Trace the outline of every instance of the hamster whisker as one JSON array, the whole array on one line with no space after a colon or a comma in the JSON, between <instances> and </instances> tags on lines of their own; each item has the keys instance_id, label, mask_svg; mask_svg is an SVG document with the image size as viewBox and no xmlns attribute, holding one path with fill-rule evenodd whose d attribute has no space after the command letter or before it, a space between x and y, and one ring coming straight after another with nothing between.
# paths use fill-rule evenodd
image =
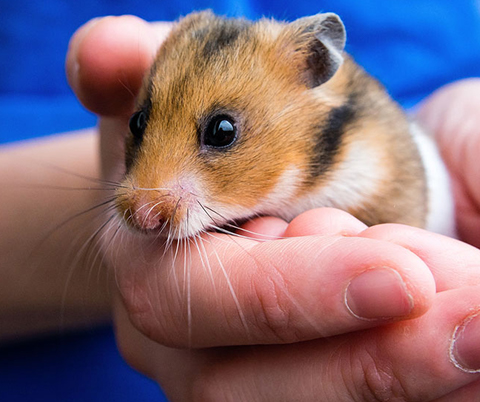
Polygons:
<instances>
[{"instance_id":1,"label":"hamster whisker","mask_svg":"<svg viewBox=\"0 0 480 402\"><path fill-rule=\"evenodd\" d=\"M106 205L111 204L115 201L115 197L112 197L85 210L77 213L58 224L49 230L48 231L33 249L30 253L30 255L34 254L51 236L59 230L67 225L76 219L81 217L89 213ZM114 205L110 205L109 207L99 212L100 213L94 217L100 216L114 208Z\"/></svg>"},{"instance_id":2,"label":"hamster whisker","mask_svg":"<svg viewBox=\"0 0 480 402\"><path fill-rule=\"evenodd\" d=\"M197 247L201 261L204 271L206 270L209 276L211 283L212 283L215 295L216 295L217 291L216 290L216 286L214 278L213 273L208 256L205 246L203 242L208 240L204 238L202 238L201 234L196 234L193 238ZM203 260L202 254L204 255L204 259ZM199 246L199 245L201 246L201 251ZM197 237L198 239L198 245L197 242Z\"/></svg>"},{"instance_id":3,"label":"hamster whisker","mask_svg":"<svg viewBox=\"0 0 480 402\"><path fill-rule=\"evenodd\" d=\"M136 214L142 210L143 209L150 205L155 203L155 199L154 201L150 201L143 204L136 210L135 214Z\"/></svg>"},{"instance_id":4,"label":"hamster whisker","mask_svg":"<svg viewBox=\"0 0 480 402\"><path fill-rule=\"evenodd\" d=\"M161 236L163 232L170 220L168 219L166 219L164 223L162 225L158 231L157 235L155 237L155 241L159 241L158 240ZM156 214L154 217L154 220L158 215L160 214Z\"/></svg>"},{"instance_id":5,"label":"hamster whisker","mask_svg":"<svg viewBox=\"0 0 480 402\"><path fill-rule=\"evenodd\" d=\"M172 215L166 220L169 221L172 223L168 228L168 232L166 238L167 236L164 246L166 250L167 250L171 248L173 243L175 239L175 232L176 228L173 228L173 221L174 215L172 212ZM179 200L178 202L177 200L177 206L178 204ZM176 206L175 209L176 211Z\"/></svg>"},{"instance_id":6,"label":"hamster whisker","mask_svg":"<svg viewBox=\"0 0 480 402\"><path fill-rule=\"evenodd\" d=\"M170 234L170 230L167 235L167 239L166 240L162 240L163 246L163 252L161 256L160 255L160 260L164 260L168 252L172 252L172 245L168 246L167 247L167 242L169 238ZM162 233L167 225L168 225L170 219L168 218L163 224L162 226L152 241L152 246L155 245L162 235ZM177 253L179 245L177 241L177 243ZM174 266L173 261L172 263L172 269ZM173 244L173 239L172 242ZM174 274L175 276L175 271Z\"/></svg>"},{"instance_id":7,"label":"hamster whisker","mask_svg":"<svg viewBox=\"0 0 480 402\"><path fill-rule=\"evenodd\" d=\"M192 314L191 291L191 269L192 269L191 265L192 261L191 242L189 239L186 239L186 243L188 246L188 251L189 257L187 266L185 267L187 278L186 277L187 293L187 312L188 334L188 342L189 348L191 348L192 342Z\"/></svg>"},{"instance_id":8,"label":"hamster whisker","mask_svg":"<svg viewBox=\"0 0 480 402\"><path fill-rule=\"evenodd\" d=\"M85 263L81 265L88 266L88 263L91 257L92 248L96 245L97 238L106 226L115 218L116 214L111 214L109 218L95 230L93 234L88 238L82 247L79 251L78 256L81 257L83 253L83 258L85 258ZM100 239L102 239L104 234L101 235Z\"/></svg>"},{"instance_id":9,"label":"hamster whisker","mask_svg":"<svg viewBox=\"0 0 480 402\"><path fill-rule=\"evenodd\" d=\"M148 188L133 186L132 188L133 190L150 191L171 191L170 188L164 188L160 187L156 188ZM160 196L167 197L165 196L170 196L170 194L164 194Z\"/></svg>"},{"instance_id":10,"label":"hamster whisker","mask_svg":"<svg viewBox=\"0 0 480 402\"><path fill-rule=\"evenodd\" d=\"M92 177L75 172L62 167L57 166L43 161L34 161L37 163L43 166L43 167L58 171L65 174L99 184L108 185L115 188L123 188L128 189L128 187L119 183L121 182Z\"/></svg>"},{"instance_id":11,"label":"hamster whisker","mask_svg":"<svg viewBox=\"0 0 480 402\"><path fill-rule=\"evenodd\" d=\"M236 225L232 223L227 222L226 224L221 227L213 227L219 231L233 236L240 237L251 240L255 240L261 242L273 240L279 240L287 238L283 236L278 236L265 234L248 230ZM261 237L263 238L252 237L245 235L226 229L225 226L231 228L235 230L257 236Z\"/></svg>"},{"instance_id":12,"label":"hamster whisker","mask_svg":"<svg viewBox=\"0 0 480 402\"><path fill-rule=\"evenodd\" d=\"M128 85L124 83L121 77L120 77L117 79L118 81L124 89L126 89L129 94L130 94L133 100L134 98L135 100L136 96L132 91L130 87ZM128 78L125 72L125 71L122 70L122 73L123 77L128 83Z\"/></svg>"},{"instance_id":13,"label":"hamster whisker","mask_svg":"<svg viewBox=\"0 0 480 402\"><path fill-rule=\"evenodd\" d=\"M318 326L308 315L302 307L300 303L291 295L284 283L278 281L272 278L276 283L277 289L284 294L305 318L313 327ZM235 242L238 246L242 248L255 262L258 267L263 265L255 256L251 254L249 250L244 248L243 246L236 242ZM218 254L214 248L213 250L215 254L224 273L224 275L228 275L228 274L221 264ZM244 236L239 236L234 233L231 235L238 237L242 237L248 239L252 239ZM247 336L249 332L245 322L244 325L247 331ZM214 238L214 234L208 233L206 234ZM238 299L235 299L235 297L232 293L232 295L238 304ZM245 320L241 315L242 322L244 322ZM322 335L320 329L318 334ZM239 314L242 313L240 309ZM230 282L228 286L231 286ZM237 307L240 308L240 306Z\"/></svg>"},{"instance_id":14,"label":"hamster whisker","mask_svg":"<svg viewBox=\"0 0 480 402\"><path fill-rule=\"evenodd\" d=\"M92 272L96 265L97 266L101 268L97 272L97 284L100 278L101 269L104 265L105 257L105 253L102 253L102 248L96 246L97 250L95 254L91 263L88 258L86 261L86 265L84 266L90 267L88 276L87 283L89 283ZM116 215L115 213L110 216L104 227L106 227L105 231L100 236L97 241L97 244L104 243L103 239L105 238L114 227L110 224L113 220ZM105 246L107 250L112 243L113 240L121 225L118 224L113 236L111 236ZM100 259L97 265L97 262L100 257Z\"/></svg>"},{"instance_id":15,"label":"hamster whisker","mask_svg":"<svg viewBox=\"0 0 480 402\"><path fill-rule=\"evenodd\" d=\"M172 245L175 237L179 237L178 236L180 233L180 228L176 228L178 229L178 233L176 233L177 236L172 236L171 234L172 228L179 205L182 199L181 196L177 201L171 215L170 220L172 223L169 228L169 233L167 237L166 245L164 246L169 249Z\"/></svg>"},{"instance_id":16,"label":"hamster whisker","mask_svg":"<svg viewBox=\"0 0 480 402\"><path fill-rule=\"evenodd\" d=\"M203 210L206 214L214 223L214 225L209 226L217 231L225 234L248 239L253 240L257 240L247 236L243 236L234 232L230 231L219 225L207 210L208 209L220 216L225 220L227 219L225 218L224 218L218 213L212 209L204 205L198 201L197 201Z\"/></svg>"},{"instance_id":17,"label":"hamster whisker","mask_svg":"<svg viewBox=\"0 0 480 402\"><path fill-rule=\"evenodd\" d=\"M263 241L252 237L251 237L243 235L237 233L224 228L224 227L213 225L211 225L211 228L215 229L215 231L231 236L245 239L250 240L259 241Z\"/></svg>"},{"instance_id":18,"label":"hamster whisker","mask_svg":"<svg viewBox=\"0 0 480 402\"><path fill-rule=\"evenodd\" d=\"M241 227L235 224L234 221L229 220L221 214L208 206L204 206L204 210L207 209L214 213L223 219L226 223L222 225L217 224L217 222L212 218L210 214L205 211L215 224L216 225L215 229L220 231L223 233L238 236L242 236L238 233L229 230L225 228L228 227L242 232L251 234L256 236L263 237L263 239L259 239L255 238L255 240L261 241L274 240L284 239L284 236L277 236L264 234L248 230ZM244 235L243 238L254 239Z\"/></svg>"},{"instance_id":19,"label":"hamster whisker","mask_svg":"<svg viewBox=\"0 0 480 402\"><path fill-rule=\"evenodd\" d=\"M157 234L152 242L152 244L156 243L160 238L164 230L170 221L170 220L168 217L162 225ZM165 241L164 245L164 249L163 253L161 257L163 259L168 251L170 251L171 247L167 247L167 241ZM167 234L167 239L168 241L169 234ZM178 244L177 242L177 246L178 248Z\"/></svg>"},{"instance_id":20,"label":"hamster whisker","mask_svg":"<svg viewBox=\"0 0 480 402\"><path fill-rule=\"evenodd\" d=\"M160 201L156 203L147 211L147 212L143 221L144 226L145 225L147 220L154 208L163 203L164 203L164 201ZM153 218L154 219L161 214L160 212L156 214L155 215Z\"/></svg>"},{"instance_id":21,"label":"hamster whisker","mask_svg":"<svg viewBox=\"0 0 480 402\"><path fill-rule=\"evenodd\" d=\"M44 190L50 190L73 191L115 191L118 187L111 186L109 187L73 187L63 186L47 185L35 183L30 184L26 183L24 184L13 184L10 188L14 189L39 190L37 189Z\"/></svg>"},{"instance_id":22,"label":"hamster whisker","mask_svg":"<svg viewBox=\"0 0 480 402\"><path fill-rule=\"evenodd\" d=\"M104 261L106 257L106 252L114 242L116 239L119 233L121 233L120 230L122 227L122 221L119 220L117 224L115 230L113 234L108 241L103 247L105 252L102 253L102 258L99 265L101 268L103 265ZM116 214L112 214L111 218L112 220L115 218ZM110 230L115 227L114 225L110 225L110 228L107 230ZM103 252L102 251L100 247L98 253L99 253ZM98 274L101 272L98 272L97 277L98 279Z\"/></svg>"},{"instance_id":23,"label":"hamster whisker","mask_svg":"<svg viewBox=\"0 0 480 402\"><path fill-rule=\"evenodd\" d=\"M173 252L172 263L171 268L171 272L173 276L176 288L177 294L177 295L180 299L181 295L180 288L178 281L177 273L175 268L178 255L184 239L180 239L176 242L176 246L174 251ZM168 218L163 225L157 237L157 240L160 236L161 231L162 232L168 221ZM164 256L167 249L165 246L164 254ZM188 216L187 214L187 218L188 220Z\"/></svg>"},{"instance_id":24,"label":"hamster whisker","mask_svg":"<svg viewBox=\"0 0 480 402\"><path fill-rule=\"evenodd\" d=\"M68 289L70 285L74 273L77 267L82 266L87 266L86 264L89 260L91 258L90 255L92 245L96 245L95 239L102 231L112 220L115 216L113 213L101 226L94 231L84 243L77 252L72 261L71 267L65 280L65 287L62 295L61 304L61 309L60 328L64 327L65 318L66 304ZM82 265L82 258L84 262Z\"/></svg>"},{"instance_id":25,"label":"hamster whisker","mask_svg":"<svg viewBox=\"0 0 480 402\"><path fill-rule=\"evenodd\" d=\"M242 308L237 295L231 281L227 271L224 266L215 248L212 248L215 255L224 277L237 309L239 316L241 322L246 332L247 337L250 338L250 332L245 315Z\"/></svg>"},{"instance_id":26,"label":"hamster whisker","mask_svg":"<svg viewBox=\"0 0 480 402\"><path fill-rule=\"evenodd\" d=\"M183 283L182 290L183 294L182 296L182 300L185 300L186 286L186 280L187 260L187 241L189 241L185 238L180 239L183 243L182 247L184 252L183 255L183 260L184 258L183 265Z\"/></svg>"},{"instance_id":27,"label":"hamster whisker","mask_svg":"<svg viewBox=\"0 0 480 402\"><path fill-rule=\"evenodd\" d=\"M155 203L155 199L154 201L147 202L142 205L133 213L130 207L127 210L125 210L130 212L129 217L128 217L126 222L128 223L130 220L133 221L135 215L138 215L141 211L143 209L149 206L150 205ZM147 220L151 210L157 205L158 205L164 201L160 201L160 202L156 204L148 211L143 220L143 224L145 225L146 221Z\"/></svg>"},{"instance_id":28,"label":"hamster whisker","mask_svg":"<svg viewBox=\"0 0 480 402\"><path fill-rule=\"evenodd\" d=\"M215 225L220 226L215 220L209 213L207 210L207 208L211 210L211 208L209 208L205 206L199 201L197 199L197 202L205 213L212 221ZM212 210L214 213L215 211ZM217 214L219 215L218 212Z\"/></svg>"},{"instance_id":29,"label":"hamster whisker","mask_svg":"<svg viewBox=\"0 0 480 402\"><path fill-rule=\"evenodd\" d=\"M123 218L124 219L126 224L130 225L132 224L134 212L132 211L130 207L126 210L125 210ZM127 213L128 213L128 217L125 219Z\"/></svg>"},{"instance_id":30,"label":"hamster whisker","mask_svg":"<svg viewBox=\"0 0 480 402\"><path fill-rule=\"evenodd\" d=\"M105 246L105 251L109 249L111 245L112 244L117 241L117 237L120 235L121 237L118 242L120 244L124 243L124 236L126 232L121 230L122 226L122 221L119 220L117 227L114 233L107 246L106 248ZM118 279L117 270L116 271L117 264L115 263L111 265L113 265L113 270L114 278L117 289L121 287L120 286ZM115 259L113 261L118 260L118 254L120 250L117 247L117 254ZM108 275L109 270L106 274ZM106 255L106 251L104 255L105 256Z\"/></svg>"}]
</instances>

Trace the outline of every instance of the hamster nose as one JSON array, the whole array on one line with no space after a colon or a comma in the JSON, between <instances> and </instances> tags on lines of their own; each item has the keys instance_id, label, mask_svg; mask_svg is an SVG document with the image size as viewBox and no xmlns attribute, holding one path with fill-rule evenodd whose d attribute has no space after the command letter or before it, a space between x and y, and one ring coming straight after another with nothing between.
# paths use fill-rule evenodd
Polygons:
<instances>
[{"instance_id":1,"label":"hamster nose","mask_svg":"<svg viewBox=\"0 0 480 402\"><path fill-rule=\"evenodd\" d=\"M158 183L137 184L127 183L132 189L118 193L117 200L117 209L126 225L135 230L156 235L160 238L182 238L194 233L191 229L192 220L199 228L203 227L201 220L189 218L198 215L199 205L196 186L189 180L176 179L174 183L166 182Z\"/></svg>"},{"instance_id":2,"label":"hamster nose","mask_svg":"<svg viewBox=\"0 0 480 402\"><path fill-rule=\"evenodd\" d=\"M173 198L169 196L147 193L140 193L133 199L129 209L128 215L124 218L135 227L143 231L148 231L161 230L166 227L170 220L175 218L176 209L175 207L177 203Z\"/></svg>"},{"instance_id":3,"label":"hamster nose","mask_svg":"<svg viewBox=\"0 0 480 402\"><path fill-rule=\"evenodd\" d=\"M141 230L150 231L155 230L159 230L165 227L169 219L165 214L165 210L160 210L150 205L145 204L144 206L133 210L131 217L134 226Z\"/></svg>"}]
</instances>

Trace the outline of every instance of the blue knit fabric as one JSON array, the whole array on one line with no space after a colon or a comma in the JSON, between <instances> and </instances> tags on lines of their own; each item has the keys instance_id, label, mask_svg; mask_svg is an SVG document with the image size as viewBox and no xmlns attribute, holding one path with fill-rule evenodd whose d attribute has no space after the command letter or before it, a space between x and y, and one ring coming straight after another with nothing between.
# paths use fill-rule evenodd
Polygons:
<instances>
[{"instance_id":1,"label":"blue knit fabric","mask_svg":"<svg viewBox=\"0 0 480 402\"><path fill-rule=\"evenodd\" d=\"M232 16L243 15L250 18L271 17L288 20L324 11L334 11L342 16L348 31L348 49L361 65L385 84L392 96L405 106L411 106L441 85L460 78L480 75L480 16L478 2L471 0L365 0L361 1L329 0L318 2L299 0L222 1L190 0L179 3L155 1L134 2L125 0L68 2L57 0L34 2L27 0L8 1L0 0L0 142L8 141L94 125L95 118L83 110L69 90L64 75L64 57L71 34L88 19L101 15L136 14L148 20L172 20L193 10L212 8L215 12Z\"/></svg>"}]
</instances>

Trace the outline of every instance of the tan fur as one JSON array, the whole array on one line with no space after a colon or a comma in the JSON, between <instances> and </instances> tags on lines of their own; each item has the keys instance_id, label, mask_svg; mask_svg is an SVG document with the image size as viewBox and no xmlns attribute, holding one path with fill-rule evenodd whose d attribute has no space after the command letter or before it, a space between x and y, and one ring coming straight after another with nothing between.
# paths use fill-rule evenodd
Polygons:
<instances>
[{"instance_id":1,"label":"tan fur","mask_svg":"<svg viewBox=\"0 0 480 402\"><path fill-rule=\"evenodd\" d=\"M400 222L420 226L425 225L426 191L422 165L408 130L408 123L403 113L385 93L384 89L348 57L333 78L316 88L308 88L302 75L308 51L298 27L270 20L261 20L240 35L233 45L214 54L207 61L197 40L193 40L194 32L204 30L207 42L218 21L211 13L191 14L179 22L160 49L150 75L139 97L140 107L149 95L152 105L145 136L124 182L133 190L119 196L118 206L121 213L131 218L138 208L138 198L153 203L166 193L165 202L153 212L167 216L175 211L175 222L180 224L188 209L199 212L196 200L189 200L182 186L193 186L202 204L235 208L252 213L234 219L265 213L255 208L271 194L287 167L296 167L300 173L294 196L281 202L286 205L328 186L337 166L341 165L351 144L360 140L374 152L384 168L378 175L380 185L376 191L365 188L366 202L361 205L353 205L347 210L369 225L384 222ZM309 172L313 149L313 121L317 126L326 120L331 110L344 104L353 92L359 93L358 112L361 118L346 128L339 148L325 173L313 180ZM238 118L240 137L234 152L201 154L198 141L198 122L216 104L231 112ZM155 192L137 188L161 188Z\"/></svg>"}]
</instances>

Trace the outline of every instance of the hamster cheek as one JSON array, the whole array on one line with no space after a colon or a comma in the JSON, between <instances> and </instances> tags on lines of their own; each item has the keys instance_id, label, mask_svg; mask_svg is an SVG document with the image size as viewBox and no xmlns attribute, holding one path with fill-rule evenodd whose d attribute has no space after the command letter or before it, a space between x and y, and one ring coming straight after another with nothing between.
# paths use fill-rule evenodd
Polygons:
<instances>
[{"instance_id":1,"label":"hamster cheek","mask_svg":"<svg viewBox=\"0 0 480 402\"><path fill-rule=\"evenodd\" d=\"M259 202L255 208L256 213L264 215L273 215L278 216L279 210L296 197L303 181L303 176L301 171L296 165L289 165L279 176L276 183L273 188L264 199Z\"/></svg>"}]
</instances>

